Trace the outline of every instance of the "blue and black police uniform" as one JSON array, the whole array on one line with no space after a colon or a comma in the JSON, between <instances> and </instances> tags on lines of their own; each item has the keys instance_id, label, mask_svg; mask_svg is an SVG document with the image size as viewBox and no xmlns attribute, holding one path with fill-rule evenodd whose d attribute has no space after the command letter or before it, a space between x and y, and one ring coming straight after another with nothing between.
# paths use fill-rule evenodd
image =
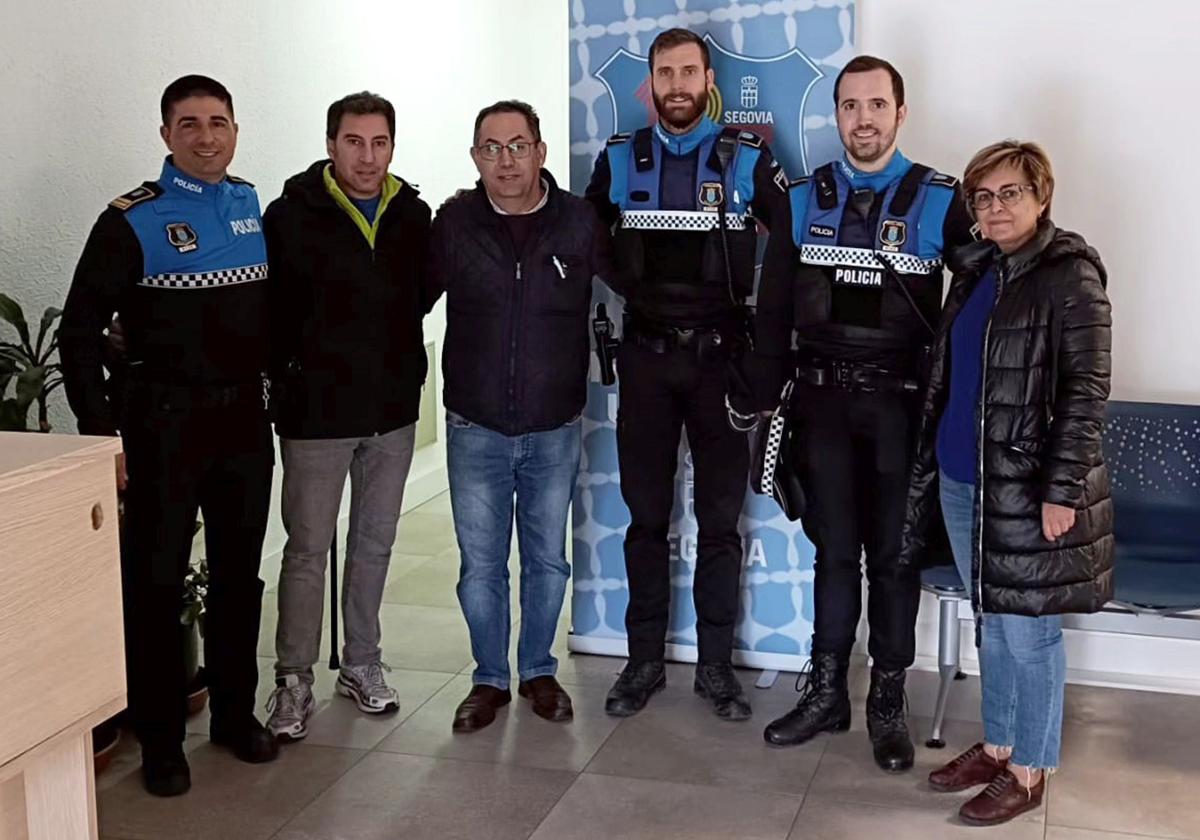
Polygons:
<instances>
[{"instance_id":1,"label":"blue and black police uniform","mask_svg":"<svg viewBox=\"0 0 1200 840\"><path fill-rule=\"evenodd\" d=\"M160 177L112 201L94 225L75 272L61 322L60 346L67 397L83 434L122 435L128 477L123 528L122 564L130 712L145 754L173 754L184 741L186 712L184 647L180 616L197 510L203 513L209 575L203 643L214 729L239 727L253 715L257 677L256 652L263 585L258 573L268 514L274 454L267 409L266 255L258 198L252 184L230 177L216 184L197 181L176 168L168 156ZM115 312L120 316L126 347L120 395L107 387L103 369L105 332Z\"/></svg>"},{"instance_id":2,"label":"blue and black police uniform","mask_svg":"<svg viewBox=\"0 0 1200 840\"><path fill-rule=\"evenodd\" d=\"M663 660L670 598L668 534L681 429L686 428L695 471L694 506L699 532L693 588L700 662L729 663L731 655L743 551L737 525L745 494L749 461L746 437L729 426L726 405L728 362L746 343L748 328L744 300L753 290L757 236L755 219L769 225L786 203L786 177L758 134L720 126L706 117L684 135L669 134L660 124L611 138L598 159L586 194L606 223L613 225L615 274L610 283L625 299L624 338L617 356L620 401L617 435L622 494L632 516L624 541L630 597L625 620L632 663Z\"/></svg>"},{"instance_id":3,"label":"blue and black police uniform","mask_svg":"<svg viewBox=\"0 0 1200 840\"><path fill-rule=\"evenodd\" d=\"M897 564L923 353L937 325L943 290L943 256L953 245L971 240L971 225L955 179L911 162L897 151L881 172L859 172L845 159L824 166L789 188L791 237L771 237L756 316L757 352L772 372L764 397L776 396L788 373L795 374L794 419L799 432L796 467L809 502L802 522L816 549L813 653L849 657L861 611L861 557L865 549L869 585L869 651L877 668L900 672L913 663L919 583L916 573Z\"/></svg>"}]
</instances>

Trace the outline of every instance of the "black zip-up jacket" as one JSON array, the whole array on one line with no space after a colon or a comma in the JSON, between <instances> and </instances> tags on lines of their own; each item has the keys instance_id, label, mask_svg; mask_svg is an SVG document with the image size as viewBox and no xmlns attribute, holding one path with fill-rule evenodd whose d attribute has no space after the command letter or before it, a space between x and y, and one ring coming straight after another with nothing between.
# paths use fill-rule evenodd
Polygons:
<instances>
[{"instance_id":1,"label":"black zip-up jacket","mask_svg":"<svg viewBox=\"0 0 1200 840\"><path fill-rule=\"evenodd\" d=\"M426 284L431 211L412 186L403 182L380 216L373 250L360 228L327 191L322 174L329 161L322 160L285 182L282 196L271 203L263 216L268 253L272 324L272 378L277 410L276 429L281 437L304 439L362 437L385 433L416 422L421 388L427 371L421 319L431 305Z\"/></svg>"},{"instance_id":2,"label":"black zip-up jacket","mask_svg":"<svg viewBox=\"0 0 1200 840\"><path fill-rule=\"evenodd\" d=\"M920 561L929 533L939 521L936 431L950 391L949 334L956 316L989 266L995 263L1001 285L986 335L981 395L977 413L980 453L973 532L973 604L977 611L1037 615L1098 611L1112 597L1114 546L1109 477L1101 449L1102 427L1111 374L1111 310L1105 291L1107 275L1098 255L1078 234L1061 230L1045 219L1032 240L1012 255L1002 256L990 242L967 246L961 270L955 274L934 347L930 381L923 406L903 532L901 562ZM1076 525L1052 544L1042 534L1041 506L1047 502L1075 509Z\"/></svg>"},{"instance_id":3,"label":"black zip-up jacket","mask_svg":"<svg viewBox=\"0 0 1200 840\"><path fill-rule=\"evenodd\" d=\"M549 195L522 252L517 253L502 217L493 209L481 181L474 189L448 200L439 210L433 226L433 283L437 294L444 290L447 297L447 324L443 355L444 400L445 408L478 425L508 435L549 430L569 422L582 411L585 402L589 352L589 310L594 276L607 277L610 263L608 237L589 203L558 188L550 173L541 170Z\"/></svg>"}]
</instances>

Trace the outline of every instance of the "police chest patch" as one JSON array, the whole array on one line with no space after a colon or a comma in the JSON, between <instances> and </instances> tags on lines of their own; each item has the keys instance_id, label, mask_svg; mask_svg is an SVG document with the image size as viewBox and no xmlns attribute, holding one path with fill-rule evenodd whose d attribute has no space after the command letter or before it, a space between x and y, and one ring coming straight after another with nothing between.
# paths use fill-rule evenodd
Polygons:
<instances>
[{"instance_id":1,"label":"police chest patch","mask_svg":"<svg viewBox=\"0 0 1200 840\"><path fill-rule=\"evenodd\" d=\"M198 239L197 235L190 225L184 222L166 224L167 237L171 245L175 247L180 253L187 253L198 249Z\"/></svg>"},{"instance_id":2,"label":"police chest patch","mask_svg":"<svg viewBox=\"0 0 1200 840\"><path fill-rule=\"evenodd\" d=\"M899 220L889 220L883 221L880 232L880 238L882 249L888 251L898 251L906 240L906 222Z\"/></svg>"},{"instance_id":3,"label":"police chest patch","mask_svg":"<svg viewBox=\"0 0 1200 840\"><path fill-rule=\"evenodd\" d=\"M700 186L698 199L700 204L704 210L713 211L717 211L723 200L723 185L719 182L705 181Z\"/></svg>"},{"instance_id":4,"label":"police chest patch","mask_svg":"<svg viewBox=\"0 0 1200 840\"><path fill-rule=\"evenodd\" d=\"M824 225L810 224L809 229L809 234L816 237L831 238L835 237L835 232L833 228Z\"/></svg>"}]
</instances>

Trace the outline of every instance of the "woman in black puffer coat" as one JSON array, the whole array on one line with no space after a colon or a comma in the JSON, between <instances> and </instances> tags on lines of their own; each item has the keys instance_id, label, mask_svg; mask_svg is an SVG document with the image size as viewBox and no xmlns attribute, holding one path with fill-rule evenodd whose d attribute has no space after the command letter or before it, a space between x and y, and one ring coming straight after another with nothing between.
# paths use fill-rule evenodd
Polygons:
<instances>
[{"instance_id":1,"label":"woman in black puffer coat","mask_svg":"<svg viewBox=\"0 0 1200 840\"><path fill-rule=\"evenodd\" d=\"M1060 615L1099 610L1113 594L1113 526L1108 474L1101 454L1101 432L1111 373L1110 307L1105 292L1106 274L1096 251L1076 234L1056 228L1048 217L1054 182L1049 161L1038 145L1008 141L985 148L969 163L963 190L985 238L963 252L944 308L922 413L903 536L902 562L919 562L930 531L943 524L978 618L985 740L929 776L936 790L959 790L988 782L985 791L961 807L960 816L971 824L996 824L1039 805L1046 773L1058 766L1065 668Z\"/></svg>"}]
</instances>

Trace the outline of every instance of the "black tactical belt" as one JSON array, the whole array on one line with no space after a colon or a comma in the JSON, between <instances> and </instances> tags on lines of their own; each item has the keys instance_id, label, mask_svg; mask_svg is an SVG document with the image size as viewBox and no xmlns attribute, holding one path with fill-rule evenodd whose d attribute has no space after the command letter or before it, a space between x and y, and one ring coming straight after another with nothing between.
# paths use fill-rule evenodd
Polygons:
<instances>
[{"instance_id":1,"label":"black tactical belt","mask_svg":"<svg viewBox=\"0 0 1200 840\"><path fill-rule=\"evenodd\" d=\"M638 346L649 349L653 352L661 354L677 349L701 352L708 352L722 347L727 341L720 330L711 328L699 329L687 329L668 327L649 328L632 322L627 322L624 334L625 338Z\"/></svg>"},{"instance_id":2,"label":"black tactical belt","mask_svg":"<svg viewBox=\"0 0 1200 840\"><path fill-rule=\"evenodd\" d=\"M915 392L918 388L918 383L897 373L872 365L831 361L813 365L799 365L796 374L799 381L814 387L834 387L846 390L890 392L895 393Z\"/></svg>"}]
</instances>

